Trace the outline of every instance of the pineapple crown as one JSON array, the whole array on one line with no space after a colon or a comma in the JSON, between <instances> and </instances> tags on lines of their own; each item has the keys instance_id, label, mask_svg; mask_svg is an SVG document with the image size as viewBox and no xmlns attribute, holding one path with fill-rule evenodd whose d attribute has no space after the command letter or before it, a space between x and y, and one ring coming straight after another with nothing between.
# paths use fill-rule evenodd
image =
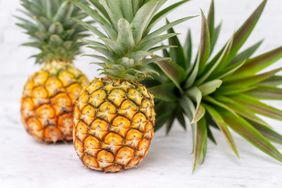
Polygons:
<instances>
[{"instance_id":1,"label":"pineapple crown","mask_svg":"<svg viewBox=\"0 0 282 188\"><path fill-rule=\"evenodd\" d=\"M145 85L151 87L150 90L158 100L156 104L157 121L156 130L166 124L168 134L176 118L186 130L185 115L190 121L192 128L194 148L194 166L193 170L205 159L207 147L207 138L216 143L211 128L219 129L234 152L238 156L238 151L233 138L229 129L232 129L256 147L275 159L282 162L282 155L274 146L271 142L282 144L282 135L274 131L269 124L261 119L259 115L282 121L282 111L266 104L260 100L281 100L282 89L278 87L282 84L282 76L278 76L277 73L282 70L281 66L275 69L269 71L265 70L282 58L282 47L270 51L255 57L251 57L262 43L262 40L244 50L240 50L252 32L262 13L267 1L265 0L260 5L240 28L220 50L212 56L214 48L220 32L221 24L215 27L214 12L214 2L212 2L207 19L202 12L202 26L200 46L194 61L192 58L192 39L190 30L183 48L179 40L176 35L169 39L169 44L179 46L168 50L163 50L165 57L170 57L173 62L158 62L159 67L163 72L159 78L149 82L145 82ZM175 33L173 29L169 29L167 33Z\"/></svg>"},{"instance_id":2,"label":"pineapple crown","mask_svg":"<svg viewBox=\"0 0 282 188\"><path fill-rule=\"evenodd\" d=\"M168 29L193 17L188 17L177 20L159 28L151 32L152 28L164 17L171 11L189 0L183 0L173 4L161 10L160 9L168 0L115 0L114 3L110 0L89 0L88 3L84 3L78 0L73 0L73 3L80 8L91 17L100 25L103 32L98 28L84 22L77 20L80 24L99 37L99 41L87 41L90 48L100 53L100 55L89 55L102 61L94 64L101 66L100 70L102 74L118 79L137 80L141 80L154 74L158 74L150 66L151 63L167 59L155 56L153 52L170 47L165 45L155 46L159 43L167 39L176 35L176 33L162 34Z\"/></svg>"},{"instance_id":3,"label":"pineapple crown","mask_svg":"<svg viewBox=\"0 0 282 188\"><path fill-rule=\"evenodd\" d=\"M24 29L26 34L30 35L30 41L22 44L26 46L37 48L40 52L31 57L35 57L37 63L46 63L54 61L72 62L76 55L80 54L80 49L83 44L80 40L88 36L86 33L86 29L83 28L73 20L74 18L80 20L84 19L87 15L78 8L71 4L70 0L21 0L21 4L22 8L19 12L23 13L24 17L16 16L18 20L17 25L23 29Z\"/></svg>"}]
</instances>

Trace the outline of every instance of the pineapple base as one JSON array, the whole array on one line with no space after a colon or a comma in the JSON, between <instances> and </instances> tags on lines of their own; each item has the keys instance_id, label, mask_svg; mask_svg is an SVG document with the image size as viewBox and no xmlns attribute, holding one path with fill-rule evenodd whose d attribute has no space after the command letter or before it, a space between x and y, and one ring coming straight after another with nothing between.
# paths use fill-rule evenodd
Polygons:
<instances>
[{"instance_id":1,"label":"pineapple base","mask_svg":"<svg viewBox=\"0 0 282 188\"><path fill-rule=\"evenodd\" d=\"M84 89L77 101L74 113L74 146L77 153L84 165L89 168L94 170L106 172L116 172L135 167L146 157L154 134L155 115L154 106L154 100L152 96L143 85L122 80L113 80L109 78L103 78L99 79L94 79L90 85Z\"/></svg>"},{"instance_id":2,"label":"pineapple base","mask_svg":"<svg viewBox=\"0 0 282 188\"><path fill-rule=\"evenodd\" d=\"M21 115L26 131L37 140L46 143L54 143L62 141L72 141L73 115L74 104L79 95L82 90L82 88L88 84L88 80L82 72L75 68L72 64L59 62L54 62L46 64L40 71L35 73L30 77L25 85L21 102Z\"/></svg>"}]
</instances>

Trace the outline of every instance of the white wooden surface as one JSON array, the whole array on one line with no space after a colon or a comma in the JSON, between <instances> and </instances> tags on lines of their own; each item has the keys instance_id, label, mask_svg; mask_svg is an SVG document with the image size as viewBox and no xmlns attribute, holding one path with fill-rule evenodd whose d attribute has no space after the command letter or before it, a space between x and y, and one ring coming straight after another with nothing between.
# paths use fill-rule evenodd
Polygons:
<instances>
[{"instance_id":1,"label":"white wooden surface","mask_svg":"<svg viewBox=\"0 0 282 188\"><path fill-rule=\"evenodd\" d=\"M184 133L177 124L169 137L165 137L163 132L158 133L153 142L149 155L139 168L116 174L105 174L91 171L84 168L78 159L71 144L49 145L43 145L34 141L26 134L20 121L19 108L21 91L27 76L39 68L32 65L33 60L27 58L35 51L17 46L27 38L14 26L14 19L11 15L15 15L19 0L0 0L0 149L0 188L11 188L26 187L30 188L45 187L113 187L180 187L246 187L267 188L282 187L282 166L259 151L253 148L240 137L235 135L237 145L241 154L240 160L235 158L220 134L216 132L218 146L209 143L206 163L192 176L191 133ZM282 44L282 0L270 0L263 16L250 41L254 42L262 38L266 38L264 45L260 51L276 47ZM246 1L242 0L233 1L215 0L217 7L217 18L224 21L223 33L219 43L222 44L228 38L251 11L259 4L259 0ZM207 10L210 0L194 0L177 11L171 18L199 14L199 8ZM89 59L78 58L78 66L91 78L97 75L93 66L88 64ZM193 27L196 38L199 30L199 18L178 27L178 31L185 33L187 26ZM268 120L278 131L282 132L281 122ZM272 102L274 106L282 108L282 103ZM282 66L281 61L274 66ZM277 146L280 150L282 153L282 146Z\"/></svg>"}]
</instances>

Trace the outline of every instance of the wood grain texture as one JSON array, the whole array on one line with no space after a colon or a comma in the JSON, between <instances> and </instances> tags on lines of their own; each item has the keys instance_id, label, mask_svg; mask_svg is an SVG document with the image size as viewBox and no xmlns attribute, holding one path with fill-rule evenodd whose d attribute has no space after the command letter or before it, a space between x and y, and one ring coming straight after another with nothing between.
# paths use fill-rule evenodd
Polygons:
<instances>
[{"instance_id":1,"label":"wood grain texture","mask_svg":"<svg viewBox=\"0 0 282 188\"><path fill-rule=\"evenodd\" d=\"M149 188L166 187L194 187L198 188L211 187L219 188L224 187L277 188L282 186L282 165L271 159L236 135L235 140L241 156L240 161L235 157L222 136L215 130L218 143L217 147L209 142L208 147L207 159L204 165L192 176L192 146L190 129L186 133L181 130L180 126L176 126L169 137L165 137L162 131L157 134L154 140L148 158L136 169L130 170L117 174L105 174L91 171L83 167L76 155L72 144L43 145L34 141L31 137L27 135L20 121L20 98L23 86L28 76L40 67L32 65L34 59L27 59L35 50L18 46L28 38L17 28L13 25L15 21L12 15L15 15L19 4L19 0L0 0L0 144L1 148L0 155L0 187L9 188L26 187L31 188L44 187L67 187L71 188L90 187L96 187L100 188L107 187L145 187ZM270 0L262 18L248 44L266 37L265 43L259 52L282 45L282 0ZM222 45L228 38L260 2L259 0L248 1L242 0L233 1L215 0L217 12L217 21L224 20L223 32L219 42ZM199 14L199 8L207 10L210 0L194 0L181 8L169 19L178 18L185 15L194 15ZM194 41L198 41L199 25L199 18L177 27L177 31L185 34L187 27L193 27ZM79 57L77 65L92 79L96 74L94 65L88 65L89 59ZM282 132L282 122L265 119L277 130ZM282 109L282 104L274 101L271 104ZM282 60L275 65L275 67L282 66ZM277 146L281 152L282 146Z\"/></svg>"}]
</instances>

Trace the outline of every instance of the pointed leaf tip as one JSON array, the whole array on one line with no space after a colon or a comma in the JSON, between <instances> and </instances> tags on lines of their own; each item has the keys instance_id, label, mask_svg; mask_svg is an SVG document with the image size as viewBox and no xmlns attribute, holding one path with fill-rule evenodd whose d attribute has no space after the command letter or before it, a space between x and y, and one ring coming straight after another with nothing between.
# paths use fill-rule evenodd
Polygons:
<instances>
[{"instance_id":1,"label":"pointed leaf tip","mask_svg":"<svg viewBox=\"0 0 282 188\"><path fill-rule=\"evenodd\" d=\"M266 0L262 2L251 15L245 22L237 31L234 36L234 40L235 42L233 45L232 50L230 54L230 59L233 59L241 48L245 43L249 37L256 25L261 16L264 9L267 1Z\"/></svg>"}]
</instances>

